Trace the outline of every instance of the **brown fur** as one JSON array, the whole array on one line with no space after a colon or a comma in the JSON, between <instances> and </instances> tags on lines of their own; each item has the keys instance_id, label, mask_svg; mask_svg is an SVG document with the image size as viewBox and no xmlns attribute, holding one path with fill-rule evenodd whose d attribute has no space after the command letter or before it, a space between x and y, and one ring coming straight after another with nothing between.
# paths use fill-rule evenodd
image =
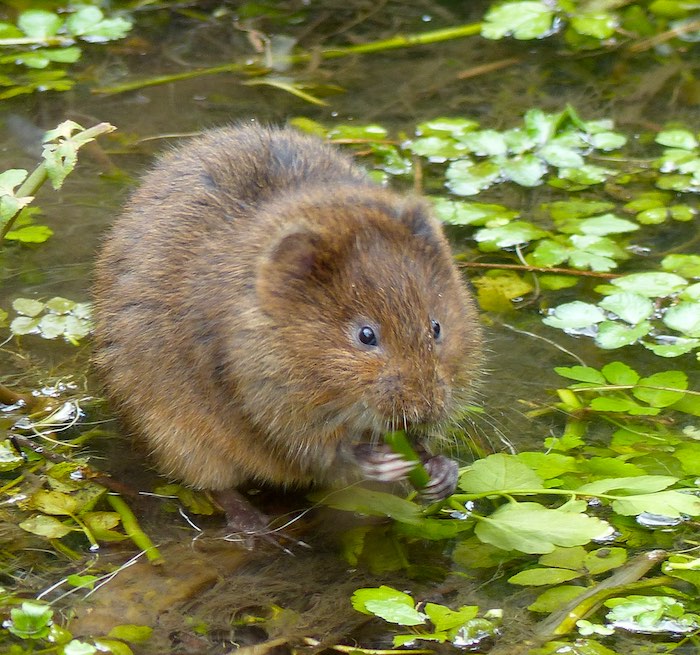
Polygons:
<instances>
[{"instance_id":1,"label":"brown fur","mask_svg":"<svg viewBox=\"0 0 700 655\"><path fill-rule=\"evenodd\" d=\"M449 418L472 385L480 365L481 337L472 302L452 261L449 247L426 203L417 197L403 197L373 185L348 157L315 139L287 130L246 127L216 129L166 154L146 176L106 239L96 267L96 363L111 399L149 449L163 472L196 487L219 490L250 481L287 485L330 482L352 477L352 446L369 435L410 424L437 424ZM380 346L372 348L359 343L356 332L364 325L374 326ZM433 340L431 318L441 322L442 341Z\"/></svg>"}]
</instances>

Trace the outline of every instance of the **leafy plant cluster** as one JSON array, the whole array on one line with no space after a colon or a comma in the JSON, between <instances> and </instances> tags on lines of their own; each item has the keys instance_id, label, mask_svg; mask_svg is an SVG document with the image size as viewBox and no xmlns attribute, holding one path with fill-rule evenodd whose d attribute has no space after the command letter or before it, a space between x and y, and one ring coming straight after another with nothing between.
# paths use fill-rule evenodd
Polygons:
<instances>
[{"instance_id":1,"label":"leafy plant cluster","mask_svg":"<svg viewBox=\"0 0 700 655\"><path fill-rule=\"evenodd\" d=\"M0 59L0 86L6 90L0 92L0 100L40 90L66 91L74 86L75 80L71 78L63 65L76 63L82 55L81 43L100 43L122 38L131 30L132 22L123 16L105 14L99 6L85 2L78 4L67 3L60 13L43 9L28 9L18 14L14 22L0 22Z\"/></svg>"},{"instance_id":2,"label":"leafy plant cluster","mask_svg":"<svg viewBox=\"0 0 700 655\"><path fill-rule=\"evenodd\" d=\"M410 629L410 633L396 634L393 638L394 647L409 646L418 641L448 642L459 648L476 649L481 643L491 641L499 631L501 613L497 610L491 610L482 617L478 617L479 610L478 606L463 606L456 610L437 603L417 603L411 595L387 586L383 585L377 588L365 588L356 590L351 599L353 607L359 612L378 617L389 623Z\"/></svg>"},{"instance_id":3,"label":"leafy plant cluster","mask_svg":"<svg viewBox=\"0 0 700 655\"><path fill-rule=\"evenodd\" d=\"M694 23L696 7L682 0L651 0L635 2L583 3L572 0L559 0L552 2L545 0L517 0L507 2L495 3L485 15L481 32L482 36L489 39L501 39L507 36L520 40L541 39L561 32L566 44L573 49L592 49L619 44L635 37L647 37L669 31L681 43L695 43L698 30Z\"/></svg>"},{"instance_id":4,"label":"leafy plant cluster","mask_svg":"<svg viewBox=\"0 0 700 655\"><path fill-rule=\"evenodd\" d=\"M55 613L51 606L43 602L22 600L0 588L0 612L8 617L2 622L2 626L13 638L13 643L7 652L13 655L20 655L39 652L48 654L71 655L93 655L106 652L115 655L132 655L133 651L129 644L141 644L149 639L152 629L146 626L126 624L116 626L104 637L93 638L88 640L75 638L70 631L55 622ZM79 588L92 588L95 580L86 580L86 576L69 576L67 583Z\"/></svg>"},{"instance_id":5,"label":"leafy plant cluster","mask_svg":"<svg viewBox=\"0 0 700 655\"><path fill-rule=\"evenodd\" d=\"M621 266L644 268L643 272L610 276L594 290L603 297L595 303L581 300L545 307L544 324L576 336L593 337L600 348L615 349L639 343L661 357L675 357L699 350L700 344L700 258L693 252L668 254L650 271L650 259L637 257L633 237L648 237L649 230L667 221L685 223L697 220L698 205L696 196L700 163L697 137L683 128L664 130L654 136L654 142L663 149L647 161L626 159L621 149L628 139L614 130L608 121L583 121L571 107L551 115L538 110L527 111L522 126L501 131L478 129L478 124L468 119L439 118L417 126L416 137L406 137L399 143L392 142L382 126L337 126L330 130L306 120L294 121L301 130L326 133L331 140L358 142L375 157L374 177L405 176L414 171L413 156L426 161L423 177L429 172L428 184L444 175L444 185L453 195L432 197L437 215L447 224L460 228L471 228L479 250L488 255L512 255L520 270L536 272L536 278L511 270L492 270L473 281L483 310L512 311L513 302L541 290L557 291L578 284L577 270L608 274ZM453 196L485 192L491 186L507 183L528 187L545 184L566 193L566 198L542 203L530 221L502 204L467 201ZM613 161L605 154L606 166L588 163L604 154L609 147L617 150ZM647 190L652 182L658 189Z\"/></svg>"}]
</instances>

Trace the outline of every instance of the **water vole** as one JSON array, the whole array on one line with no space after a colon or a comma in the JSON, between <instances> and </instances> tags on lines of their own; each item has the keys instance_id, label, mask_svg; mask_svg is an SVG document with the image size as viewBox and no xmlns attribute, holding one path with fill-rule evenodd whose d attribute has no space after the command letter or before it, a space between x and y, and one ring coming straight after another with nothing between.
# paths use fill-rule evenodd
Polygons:
<instances>
[{"instance_id":1,"label":"water vole","mask_svg":"<svg viewBox=\"0 0 700 655\"><path fill-rule=\"evenodd\" d=\"M146 443L162 473L201 489L222 490L248 482L290 486L311 484L328 485L357 477L358 461L365 474L383 477L385 451L377 444L383 431L414 426L434 426L448 420L467 396L480 368L481 336L473 304L455 266L440 227L424 199L397 194L374 185L349 157L317 139L288 130L252 126L215 129L164 155L143 180L105 240L96 268L96 363L109 396L135 433ZM440 496L453 489L455 473L424 456Z\"/></svg>"}]
</instances>

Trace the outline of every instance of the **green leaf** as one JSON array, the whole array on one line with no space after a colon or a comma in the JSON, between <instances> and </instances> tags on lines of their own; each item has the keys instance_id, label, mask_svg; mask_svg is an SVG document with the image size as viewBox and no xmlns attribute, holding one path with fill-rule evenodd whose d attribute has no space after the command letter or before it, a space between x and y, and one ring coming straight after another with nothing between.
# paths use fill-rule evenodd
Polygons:
<instances>
[{"instance_id":1,"label":"green leaf","mask_svg":"<svg viewBox=\"0 0 700 655\"><path fill-rule=\"evenodd\" d=\"M74 531L53 516L41 515L35 515L19 523L19 527L28 532L51 539L58 539Z\"/></svg>"},{"instance_id":2,"label":"green leaf","mask_svg":"<svg viewBox=\"0 0 700 655\"><path fill-rule=\"evenodd\" d=\"M549 315L542 320L544 324L561 329L573 329L575 330L592 326L605 320L605 315L601 309L596 305L579 301L575 301L560 305L554 308Z\"/></svg>"},{"instance_id":3,"label":"green leaf","mask_svg":"<svg viewBox=\"0 0 700 655\"><path fill-rule=\"evenodd\" d=\"M554 13L544 2L524 1L508 2L490 9L485 16L481 33L484 38L491 39L500 39L507 35L511 35L515 38L521 40L528 40L542 38L548 35L553 28Z\"/></svg>"},{"instance_id":4,"label":"green leaf","mask_svg":"<svg viewBox=\"0 0 700 655\"><path fill-rule=\"evenodd\" d=\"M637 273L628 275L612 280L611 284L620 288L625 291L633 292L651 298L662 297L672 295L687 286L687 281L683 278L673 273L659 272L647 272L643 273Z\"/></svg>"},{"instance_id":5,"label":"green leaf","mask_svg":"<svg viewBox=\"0 0 700 655\"><path fill-rule=\"evenodd\" d=\"M530 490L543 488L542 480L538 475L514 456L500 453L475 461L468 470L460 476L459 488L468 493L482 493L492 491L497 492L507 490L511 492L518 490Z\"/></svg>"},{"instance_id":6,"label":"green leaf","mask_svg":"<svg viewBox=\"0 0 700 655\"><path fill-rule=\"evenodd\" d=\"M99 42L123 38L128 33L132 26L130 22L121 18L105 18L101 10L94 6L82 6L66 20L66 27L70 34L84 37L84 39L93 42Z\"/></svg>"},{"instance_id":7,"label":"green leaf","mask_svg":"<svg viewBox=\"0 0 700 655\"><path fill-rule=\"evenodd\" d=\"M464 145L468 150L478 156L491 156L504 155L507 151L507 147L504 136L501 133L494 130L480 130L482 131L470 132L463 135L460 139L460 143Z\"/></svg>"},{"instance_id":8,"label":"green leaf","mask_svg":"<svg viewBox=\"0 0 700 655\"><path fill-rule=\"evenodd\" d=\"M142 643L146 641L152 636L153 628L145 625L129 624L122 624L114 627L109 631L108 636L117 639L131 643Z\"/></svg>"},{"instance_id":9,"label":"green leaf","mask_svg":"<svg viewBox=\"0 0 700 655\"><path fill-rule=\"evenodd\" d=\"M9 231L4 238L24 243L42 243L49 239L54 233L52 229L47 226L41 225L30 225L14 230Z\"/></svg>"},{"instance_id":10,"label":"green leaf","mask_svg":"<svg viewBox=\"0 0 700 655\"><path fill-rule=\"evenodd\" d=\"M627 549L619 547L604 547L590 552L586 554L584 566L590 575L597 575L601 573L609 571L622 565L627 561Z\"/></svg>"},{"instance_id":11,"label":"green leaf","mask_svg":"<svg viewBox=\"0 0 700 655\"><path fill-rule=\"evenodd\" d=\"M700 255L675 254L665 256L661 262L661 266L664 271L675 273L686 278L700 278ZM700 298L700 288L699 290L699 300Z\"/></svg>"},{"instance_id":12,"label":"green leaf","mask_svg":"<svg viewBox=\"0 0 700 655\"><path fill-rule=\"evenodd\" d=\"M617 20L615 15L607 12L583 12L575 13L571 18L571 27L580 34L599 39L607 39L614 35L617 25Z\"/></svg>"},{"instance_id":13,"label":"green leaf","mask_svg":"<svg viewBox=\"0 0 700 655\"><path fill-rule=\"evenodd\" d=\"M35 318L20 316L12 321L10 325L10 330L15 336L20 336L39 333L39 318Z\"/></svg>"},{"instance_id":14,"label":"green leaf","mask_svg":"<svg viewBox=\"0 0 700 655\"><path fill-rule=\"evenodd\" d=\"M605 321L599 324L595 341L598 346L605 349L614 349L633 344L637 342L643 337L650 333L652 328L650 323L646 321L641 322L635 326L628 326L612 321Z\"/></svg>"},{"instance_id":15,"label":"green leaf","mask_svg":"<svg viewBox=\"0 0 700 655\"><path fill-rule=\"evenodd\" d=\"M623 135L613 132L600 132L590 137L590 142L593 147L599 150L608 151L619 149L626 144L627 138Z\"/></svg>"},{"instance_id":16,"label":"green leaf","mask_svg":"<svg viewBox=\"0 0 700 655\"><path fill-rule=\"evenodd\" d=\"M499 248L506 248L526 243L547 236L547 233L533 224L520 221L514 221L506 225L490 228L484 228L477 231L474 237L477 242L492 242Z\"/></svg>"},{"instance_id":17,"label":"green leaf","mask_svg":"<svg viewBox=\"0 0 700 655\"><path fill-rule=\"evenodd\" d=\"M416 139L408 144L407 149L417 155L428 158L431 162L441 162L464 155L467 150L466 146L457 142L452 139L435 136L431 136Z\"/></svg>"},{"instance_id":18,"label":"green leaf","mask_svg":"<svg viewBox=\"0 0 700 655\"><path fill-rule=\"evenodd\" d=\"M586 587L569 585L563 585L547 590L539 595L535 601L527 607L532 612L552 613L559 610L578 597L586 591Z\"/></svg>"},{"instance_id":19,"label":"green leaf","mask_svg":"<svg viewBox=\"0 0 700 655\"><path fill-rule=\"evenodd\" d=\"M48 636L52 622L53 610L45 605L32 601L24 601L19 608L13 608L10 612L11 620L2 624L13 634L22 639L42 639Z\"/></svg>"},{"instance_id":20,"label":"green leaf","mask_svg":"<svg viewBox=\"0 0 700 655\"><path fill-rule=\"evenodd\" d=\"M692 150L698 147L698 142L692 133L686 130L678 129L676 130L666 130L658 133L655 140L659 144L673 148L677 148L685 150Z\"/></svg>"},{"instance_id":21,"label":"green leaf","mask_svg":"<svg viewBox=\"0 0 700 655\"><path fill-rule=\"evenodd\" d=\"M501 166L501 171L506 178L517 184L527 187L534 187L541 183L543 176L547 173L547 168L541 159L531 154L525 154L520 156L508 159L503 162Z\"/></svg>"},{"instance_id":22,"label":"green leaf","mask_svg":"<svg viewBox=\"0 0 700 655\"><path fill-rule=\"evenodd\" d=\"M388 516L398 521L408 523L415 522L421 518L421 509L415 504L391 494L358 487L353 487L311 496L315 500L334 508L372 516Z\"/></svg>"},{"instance_id":23,"label":"green leaf","mask_svg":"<svg viewBox=\"0 0 700 655\"><path fill-rule=\"evenodd\" d=\"M577 489L577 493L582 493L594 495L607 494L617 495L650 494L663 490L676 483L678 479L672 476L650 475L643 475L634 477L614 478L599 480L581 486Z\"/></svg>"},{"instance_id":24,"label":"green leaf","mask_svg":"<svg viewBox=\"0 0 700 655\"><path fill-rule=\"evenodd\" d=\"M463 225L506 224L518 216L517 212L509 210L505 207L500 205L453 200L438 197L432 198L435 211L439 219L447 224L465 226Z\"/></svg>"},{"instance_id":25,"label":"green leaf","mask_svg":"<svg viewBox=\"0 0 700 655\"><path fill-rule=\"evenodd\" d=\"M450 164L446 171L446 185L451 191L457 195L469 196L478 194L482 190L486 189L499 179L501 174L500 167L489 160L476 164L468 160L458 160Z\"/></svg>"},{"instance_id":26,"label":"green leaf","mask_svg":"<svg viewBox=\"0 0 700 655\"><path fill-rule=\"evenodd\" d=\"M41 313L44 309L45 303L33 299L23 298L18 298L13 301L12 306L15 311L23 316L34 317Z\"/></svg>"},{"instance_id":27,"label":"green leaf","mask_svg":"<svg viewBox=\"0 0 700 655\"><path fill-rule=\"evenodd\" d=\"M476 130L480 125L475 121L463 118L445 117L439 117L419 124L416 128L416 133L420 136L428 136L432 135L441 136L449 136L453 138L459 138L469 132Z\"/></svg>"},{"instance_id":28,"label":"green leaf","mask_svg":"<svg viewBox=\"0 0 700 655\"><path fill-rule=\"evenodd\" d=\"M452 630L460 627L477 616L479 610L478 606L462 606L459 610L455 611L443 605L432 603L426 603L424 610L428 618L434 626L436 632L440 632Z\"/></svg>"},{"instance_id":29,"label":"green leaf","mask_svg":"<svg viewBox=\"0 0 700 655\"><path fill-rule=\"evenodd\" d=\"M55 515L68 515L75 514L78 507L78 503L74 497L70 495L55 491L47 491L40 489L32 495L30 502L31 507L46 514Z\"/></svg>"},{"instance_id":30,"label":"green leaf","mask_svg":"<svg viewBox=\"0 0 700 655\"><path fill-rule=\"evenodd\" d=\"M410 595L383 585L378 588L365 588L356 590L351 597L352 606L359 612L377 616L391 623L402 625L424 625L427 616L414 608L414 600Z\"/></svg>"},{"instance_id":31,"label":"green leaf","mask_svg":"<svg viewBox=\"0 0 700 655\"><path fill-rule=\"evenodd\" d=\"M614 531L605 521L582 514L586 506L584 502L567 503L564 507L554 510L543 507L535 503L522 503L510 502L489 516L480 518L474 531L480 540L506 550L516 550L527 553L549 553L557 546L572 546L583 545L594 539L602 539L608 537Z\"/></svg>"},{"instance_id":32,"label":"green leaf","mask_svg":"<svg viewBox=\"0 0 700 655\"><path fill-rule=\"evenodd\" d=\"M74 639L63 647L63 655L93 655L98 652L96 646Z\"/></svg>"},{"instance_id":33,"label":"green leaf","mask_svg":"<svg viewBox=\"0 0 700 655\"><path fill-rule=\"evenodd\" d=\"M579 228L582 233L588 235L601 236L605 236L609 234L617 234L635 231L639 229L638 225L628 220L619 218L613 214L604 214L604 215L583 219L579 222Z\"/></svg>"},{"instance_id":34,"label":"green leaf","mask_svg":"<svg viewBox=\"0 0 700 655\"><path fill-rule=\"evenodd\" d=\"M133 652L128 645L121 641L99 637L100 638L92 638L97 648L104 652L106 651L112 655L133 655Z\"/></svg>"},{"instance_id":35,"label":"green leaf","mask_svg":"<svg viewBox=\"0 0 700 655\"><path fill-rule=\"evenodd\" d=\"M590 408L595 411L606 412L618 412L642 416L646 415L650 416L659 414L660 409L642 406L630 399L625 397L599 397L592 400L590 404Z\"/></svg>"},{"instance_id":36,"label":"green leaf","mask_svg":"<svg viewBox=\"0 0 700 655\"><path fill-rule=\"evenodd\" d=\"M644 512L674 518L678 518L685 515L692 516L700 516L700 498L688 493L670 490L652 494L634 495L613 501L612 507L615 512L624 516L634 516Z\"/></svg>"},{"instance_id":37,"label":"green leaf","mask_svg":"<svg viewBox=\"0 0 700 655\"><path fill-rule=\"evenodd\" d=\"M639 294L631 292L620 292L605 297L599 304L600 307L615 314L620 318L631 325L635 325L650 318L653 314L655 310L654 304L647 298Z\"/></svg>"},{"instance_id":38,"label":"green leaf","mask_svg":"<svg viewBox=\"0 0 700 655\"><path fill-rule=\"evenodd\" d=\"M521 572L509 578L508 582L512 584L527 586L542 586L563 583L583 576L580 572L558 568L533 568Z\"/></svg>"},{"instance_id":39,"label":"green leaf","mask_svg":"<svg viewBox=\"0 0 700 655\"><path fill-rule=\"evenodd\" d=\"M666 407L674 404L683 398L688 385L688 379L686 374L681 371L667 371L660 372L639 380L638 384L632 391L633 395L638 399L649 404L653 407Z\"/></svg>"},{"instance_id":40,"label":"green leaf","mask_svg":"<svg viewBox=\"0 0 700 655\"><path fill-rule=\"evenodd\" d=\"M700 337L700 302L681 302L666 311L662 319L664 324L668 327L682 333L687 336L693 338Z\"/></svg>"},{"instance_id":41,"label":"green leaf","mask_svg":"<svg viewBox=\"0 0 700 655\"><path fill-rule=\"evenodd\" d=\"M563 377L582 382L602 385L606 384L606 380L602 374L597 370L593 368L585 366L574 366L572 367L555 367L554 369L556 373Z\"/></svg>"},{"instance_id":42,"label":"green leaf","mask_svg":"<svg viewBox=\"0 0 700 655\"><path fill-rule=\"evenodd\" d=\"M640 378L639 374L633 369L627 365L619 361L615 361L605 365L601 370L601 372L610 383L614 385L618 385L627 386L636 384Z\"/></svg>"},{"instance_id":43,"label":"green leaf","mask_svg":"<svg viewBox=\"0 0 700 655\"><path fill-rule=\"evenodd\" d=\"M54 36L57 34L63 22L61 18L56 14L52 12L39 9L30 9L20 14L17 20L18 27L29 37L35 39L43 39Z\"/></svg>"},{"instance_id":44,"label":"green leaf","mask_svg":"<svg viewBox=\"0 0 700 655\"><path fill-rule=\"evenodd\" d=\"M613 203L588 200L571 200L569 201L560 201L544 204L542 207L547 210L555 221L583 218L598 215L615 207Z\"/></svg>"}]
</instances>

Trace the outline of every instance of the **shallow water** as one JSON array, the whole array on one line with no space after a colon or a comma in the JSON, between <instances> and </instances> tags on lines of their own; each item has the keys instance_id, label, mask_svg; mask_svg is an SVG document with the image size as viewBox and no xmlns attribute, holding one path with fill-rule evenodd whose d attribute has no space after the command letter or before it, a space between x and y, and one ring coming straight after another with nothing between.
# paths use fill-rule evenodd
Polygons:
<instances>
[{"instance_id":1,"label":"shallow water","mask_svg":"<svg viewBox=\"0 0 700 655\"><path fill-rule=\"evenodd\" d=\"M410 131L419 121L441 115L467 116L496 129L515 124L529 106L555 112L571 102L585 118L611 117L627 131L664 124L670 117L689 123L697 110L669 91L685 65L630 62L616 56L562 58L551 43L489 42L476 38L329 61L306 68L301 77L342 87L343 91L325 98L329 106L318 107L277 89L241 84L241 78L225 73L108 96L90 93L97 81L103 85L241 59L253 52L246 33L216 24L197 23L182 17L162 25L146 19L141 47L126 55L117 48L95 48L85 63L87 82L68 93L23 97L0 103L0 143L4 168L32 168L37 158L37 133L69 117L85 125L106 121L116 126L125 139L123 148L111 141L107 155L131 180L104 178L102 160L86 153L60 193L43 188L37 200L56 235L40 247L10 248L3 259L5 284L0 291L0 307L8 307L16 297L89 299L91 262L103 231L117 213L134 179L146 168L156 152L169 146L170 137L240 120L280 123L302 115L326 123L376 121L391 129ZM166 574L155 574L142 564L130 574L139 593L131 593L127 578L78 608L77 632L106 632L110 621L156 625L155 641L138 652L203 652L210 647L197 641L191 628L199 620L220 637L210 652L226 652L236 642L256 641L242 629L231 630L232 615L248 606L252 614L273 602L290 610L279 626L279 635L290 638L316 633L331 642L361 628L362 618L343 608L351 591L364 584L403 584L400 572L374 577L340 559L334 539L344 520L322 514L304 531L314 550L300 549L293 558L265 548L245 558L245 569L226 544L203 537L179 515L164 513L157 499L137 504L141 523L170 556ZM480 400L487 409L487 418L480 421L476 432L496 450L540 443L549 426L523 418L531 403L545 401L560 382L551 367L574 363L550 342L531 336L545 333L536 310L524 310L488 328L489 348L488 372ZM344 2L309 10L297 25L260 21L260 29L300 37L303 45L383 38L400 30L416 32L479 19L487 3L388 3L373 13L365 3ZM88 349L27 337L19 347L8 343L0 356L0 365L10 381L30 388L40 382L73 379L77 394L87 397L100 394L87 373ZM110 436L91 445L101 467L141 488L151 484L151 475L113 422L106 423ZM451 581L432 590L435 598L449 597L451 602L510 607L517 613L518 596L503 600L503 583ZM596 366L602 357L591 344L561 335L555 340ZM26 582L30 593L42 589L78 565L70 561ZM525 211L548 199L546 188L509 197L508 203ZM510 58L517 60L495 73L460 79L461 72L481 64ZM119 566L133 554L130 545L118 545L92 555ZM88 420L110 419L109 409L88 401ZM156 598L143 592L158 579L169 587ZM426 547L425 560L444 564L438 547ZM670 244L688 237L682 225L665 236ZM283 508L292 512L305 504L301 498ZM486 201L503 201L495 191ZM204 522L216 531L215 520Z\"/></svg>"}]
</instances>

